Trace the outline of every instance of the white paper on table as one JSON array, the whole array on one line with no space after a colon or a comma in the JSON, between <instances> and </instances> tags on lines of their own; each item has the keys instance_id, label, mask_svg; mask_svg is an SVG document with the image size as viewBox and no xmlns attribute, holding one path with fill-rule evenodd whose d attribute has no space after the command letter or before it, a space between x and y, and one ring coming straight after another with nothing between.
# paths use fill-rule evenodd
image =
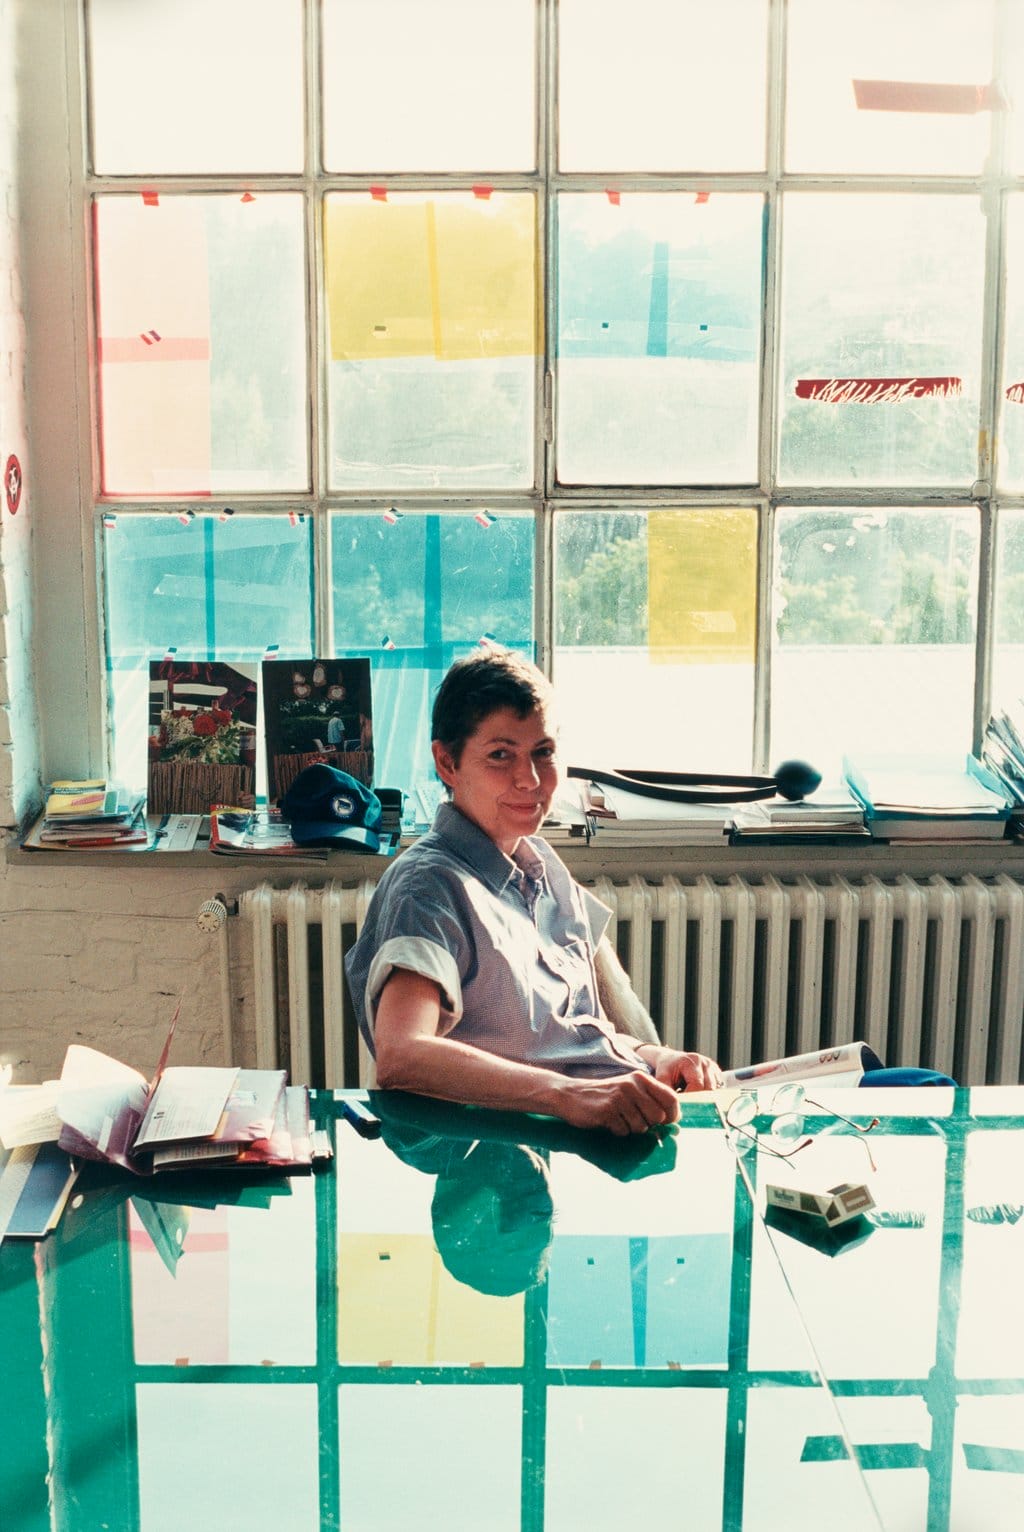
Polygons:
<instances>
[{"instance_id":1,"label":"white paper on table","mask_svg":"<svg viewBox=\"0 0 1024 1532\"><path fill-rule=\"evenodd\" d=\"M135 1140L135 1149L143 1149L154 1145L208 1138L215 1133L237 1079L238 1068L180 1066L165 1068L148 1104L146 1114Z\"/></svg>"},{"instance_id":2,"label":"white paper on table","mask_svg":"<svg viewBox=\"0 0 1024 1532\"><path fill-rule=\"evenodd\" d=\"M8 1149L47 1142L57 1142L63 1123L56 1110L57 1095L60 1089L60 1081L51 1080L40 1085L9 1087L0 1091L0 1145Z\"/></svg>"}]
</instances>

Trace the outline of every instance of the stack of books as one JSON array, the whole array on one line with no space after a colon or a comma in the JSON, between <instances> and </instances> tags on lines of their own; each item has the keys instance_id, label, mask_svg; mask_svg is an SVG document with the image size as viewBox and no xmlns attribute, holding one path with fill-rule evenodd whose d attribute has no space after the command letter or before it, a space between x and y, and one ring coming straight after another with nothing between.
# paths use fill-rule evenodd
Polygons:
<instances>
[{"instance_id":1,"label":"stack of books","mask_svg":"<svg viewBox=\"0 0 1024 1532\"><path fill-rule=\"evenodd\" d=\"M881 757L844 762L845 779L863 806L867 824L873 837L888 841L986 841L1005 838L1012 804L998 778L975 756L968 756L963 764L931 758Z\"/></svg>"},{"instance_id":2,"label":"stack of books","mask_svg":"<svg viewBox=\"0 0 1024 1532\"><path fill-rule=\"evenodd\" d=\"M995 776L1011 801L1008 831L1016 840L1024 839L1024 700L993 713L987 724L981 752L982 760Z\"/></svg>"},{"instance_id":3,"label":"stack of books","mask_svg":"<svg viewBox=\"0 0 1024 1532\"><path fill-rule=\"evenodd\" d=\"M591 834L606 844L617 841L638 845L658 845L725 844L725 838L733 825L735 805L697 802L674 802L649 797L604 784L600 785L579 780L567 783L566 788L578 788L580 806Z\"/></svg>"},{"instance_id":4,"label":"stack of books","mask_svg":"<svg viewBox=\"0 0 1024 1532\"><path fill-rule=\"evenodd\" d=\"M26 844L45 849L86 849L148 843L149 835L144 815L145 795L130 792L120 785L100 779L54 781L50 787L41 821L35 826Z\"/></svg>"},{"instance_id":5,"label":"stack of books","mask_svg":"<svg viewBox=\"0 0 1024 1532\"><path fill-rule=\"evenodd\" d=\"M800 844L844 844L872 839L866 824L864 807L845 784L820 787L807 798L791 801L779 797L736 805L734 809L734 826L730 839L732 844L753 842L771 845Z\"/></svg>"}]
</instances>

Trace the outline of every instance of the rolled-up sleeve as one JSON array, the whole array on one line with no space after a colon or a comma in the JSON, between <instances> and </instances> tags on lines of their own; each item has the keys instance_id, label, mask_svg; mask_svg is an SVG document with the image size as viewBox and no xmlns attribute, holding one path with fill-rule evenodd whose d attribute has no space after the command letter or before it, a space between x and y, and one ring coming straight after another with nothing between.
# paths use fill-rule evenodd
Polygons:
<instances>
[{"instance_id":1,"label":"rolled-up sleeve","mask_svg":"<svg viewBox=\"0 0 1024 1532\"><path fill-rule=\"evenodd\" d=\"M460 1020L463 1012L461 982L455 960L449 952L432 940L419 936L395 936L384 941L373 957L367 977L364 995L365 1014L371 1027L375 1024L376 1007L381 992L390 975L397 969L413 972L437 983L441 992L442 1019L441 1032L446 1033Z\"/></svg>"},{"instance_id":2,"label":"rolled-up sleeve","mask_svg":"<svg viewBox=\"0 0 1024 1532\"><path fill-rule=\"evenodd\" d=\"M383 987L396 969L414 972L436 983L441 993L441 1032L448 1033L463 1015L463 984L474 964L464 917L459 912L443 879L418 876L404 881L409 885L383 897L374 913L372 951L362 993L363 1013L368 1031L373 1032L376 1010Z\"/></svg>"}]
</instances>

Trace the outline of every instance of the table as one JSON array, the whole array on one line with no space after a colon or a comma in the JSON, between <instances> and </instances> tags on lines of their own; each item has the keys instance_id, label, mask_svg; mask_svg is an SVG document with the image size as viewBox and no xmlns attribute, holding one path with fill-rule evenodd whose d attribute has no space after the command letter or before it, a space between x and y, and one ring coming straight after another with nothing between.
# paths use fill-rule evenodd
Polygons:
<instances>
[{"instance_id":1,"label":"table","mask_svg":"<svg viewBox=\"0 0 1024 1532\"><path fill-rule=\"evenodd\" d=\"M749 1193L768 1232L771 1253L756 1249L752 1291L759 1291L758 1258L783 1271L844 1426L848 1446L859 1459L884 1528L992 1532L1024 1525L1024 1162L1024 1089L989 1087L969 1090L829 1091L815 1095L824 1110L804 1104L804 1123L815 1142L785 1163L763 1153L744 1157ZM816 1239L767 1206L768 1182L814 1188L862 1177L876 1200L870 1223ZM772 1147L771 1091L760 1092L759 1140ZM863 1127L877 1112L880 1122L858 1145L857 1134L833 1115L838 1110Z\"/></svg>"},{"instance_id":2,"label":"table","mask_svg":"<svg viewBox=\"0 0 1024 1532\"><path fill-rule=\"evenodd\" d=\"M735 1156L712 1097L687 1102L679 1130L624 1142L541 1119L460 1109L400 1096L376 1097L386 1137L360 1138L328 1093L314 1096L314 1115L334 1132L336 1159L330 1172L257 1185L212 1178L132 1180L85 1171L56 1234L37 1245L0 1245L0 1333L4 1338L0 1488L1 1532L208 1529L475 1532L618 1532L641 1516L690 1531L801 1532L803 1528L1000 1531L1024 1520L1024 1329L1017 1314L1024 1235L1024 1091L828 1092L884 1119L871 1134L878 1221L836 1248L821 1248L772 1223L763 1208L765 1165L798 1181L816 1164L865 1163L860 1135L817 1108L805 1109L811 1144L782 1169L770 1154ZM770 1144L768 1102L754 1129Z\"/></svg>"}]
</instances>

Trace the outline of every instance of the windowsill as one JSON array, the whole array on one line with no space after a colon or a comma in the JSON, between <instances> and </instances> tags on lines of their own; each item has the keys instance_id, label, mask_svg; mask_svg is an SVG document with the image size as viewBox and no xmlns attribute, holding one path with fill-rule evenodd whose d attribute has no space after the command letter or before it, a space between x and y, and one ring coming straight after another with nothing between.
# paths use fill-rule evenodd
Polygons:
<instances>
[{"instance_id":1,"label":"windowsill","mask_svg":"<svg viewBox=\"0 0 1024 1532\"><path fill-rule=\"evenodd\" d=\"M561 834L550 840L575 875L586 880L600 876L625 878L638 870L658 874L727 876L749 874L790 876L841 873L857 876L891 877L900 874L958 876L968 873L991 877L1003 872L1019 877L1024 873L1024 844L1009 839L987 842L927 841L896 843L873 841L843 845L736 845L711 843L654 845L630 842L628 835L618 833L612 846L598 836L590 842ZM5 844L0 840L0 859L21 871L34 866L51 871L57 866L115 867L121 875L129 868L199 873L208 878L212 867L220 867L227 881L229 866L237 873L246 868L264 878L275 874L284 881L378 878L394 858L360 856L346 851L329 852L325 860L257 854L229 855L213 853L203 838L188 852L24 850L10 830ZM417 836L405 836L398 853L413 843Z\"/></svg>"}]
</instances>

